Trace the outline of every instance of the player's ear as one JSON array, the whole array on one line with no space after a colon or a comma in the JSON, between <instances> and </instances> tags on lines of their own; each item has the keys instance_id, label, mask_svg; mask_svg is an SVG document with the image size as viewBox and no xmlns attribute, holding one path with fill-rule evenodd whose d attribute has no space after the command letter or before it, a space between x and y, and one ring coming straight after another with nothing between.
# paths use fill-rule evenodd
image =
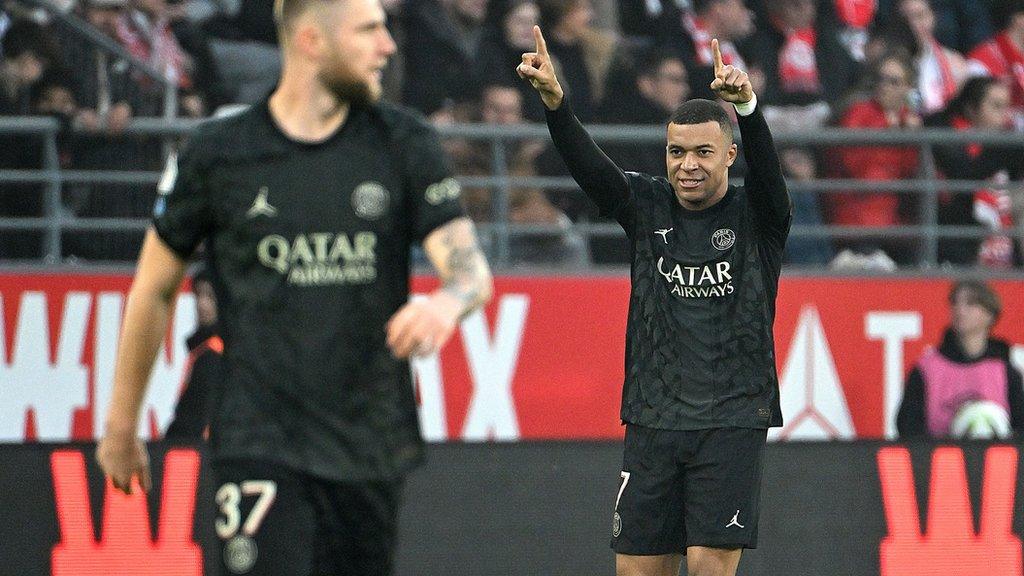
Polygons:
<instances>
[{"instance_id":1,"label":"player's ear","mask_svg":"<svg viewBox=\"0 0 1024 576\"><path fill-rule=\"evenodd\" d=\"M303 15L295 24L292 36L292 42L299 52L308 58L317 59L322 55L324 51L325 41L323 28L311 19L307 18Z\"/></svg>"},{"instance_id":2,"label":"player's ear","mask_svg":"<svg viewBox=\"0 0 1024 576\"><path fill-rule=\"evenodd\" d=\"M738 153L738 148L736 143L731 143L728 149L727 154L727 161L726 166L731 167L735 161L737 157Z\"/></svg>"}]
</instances>

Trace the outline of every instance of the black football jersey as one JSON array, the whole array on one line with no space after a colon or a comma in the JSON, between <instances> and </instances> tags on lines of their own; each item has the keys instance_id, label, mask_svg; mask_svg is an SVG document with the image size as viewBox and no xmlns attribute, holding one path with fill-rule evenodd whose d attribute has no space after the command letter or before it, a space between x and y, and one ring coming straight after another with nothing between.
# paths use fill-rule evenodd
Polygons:
<instances>
[{"instance_id":1,"label":"black football jersey","mask_svg":"<svg viewBox=\"0 0 1024 576\"><path fill-rule=\"evenodd\" d=\"M687 430L728 426L762 428L782 425L774 350L773 325L783 250L791 220L791 204L768 127L759 110L738 119L748 171L743 187L730 186L722 200L703 210L683 209L666 177L622 171L603 154L565 105L548 114L548 124L554 141L575 179L606 215L615 218L625 228L631 247L631 292L626 331L625 375L621 413L622 421L652 428Z\"/></svg>"},{"instance_id":2,"label":"black football jersey","mask_svg":"<svg viewBox=\"0 0 1024 576\"><path fill-rule=\"evenodd\" d=\"M385 322L408 300L411 246L436 228L461 215L458 183L453 179L434 131L421 117L389 104L353 107L341 128L326 140L311 144L290 139L277 127L265 101L236 116L204 123L168 166L155 209L154 226L161 239L184 258L204 241L217 297L224 344L225 380L216 395L211 424L211 442L215 458L252 458L272 460L321 477L345 481L387 478L400 474L421 459L422 449L409 363L393 358L385 342Z\"/></svg>"}]
</instances>

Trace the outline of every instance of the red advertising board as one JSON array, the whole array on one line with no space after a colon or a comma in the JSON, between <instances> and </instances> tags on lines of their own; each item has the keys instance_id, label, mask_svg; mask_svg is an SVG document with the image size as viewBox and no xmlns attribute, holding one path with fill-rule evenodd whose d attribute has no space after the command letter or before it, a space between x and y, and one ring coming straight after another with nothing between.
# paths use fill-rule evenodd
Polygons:
<instances>
[{"instance_id":1,"label":"red advertising board","mask_svg":"<svg viewBox=\"0 0 1024 576\"><path fill-rule=\"evenodd\" d=\"M439 356L414 361L423 432L430 441L618 438L622 431L617 418L623 371L624 330L629 289L627 277L498 277L495 297L485 311L468 317L449 346ZM948 320L947 295L951 282L941 279L850 279L784 278L780 288L775 329L785 427L772 433L774 439L889 438L904 376L926 347L937 342ZM109 401L117 335L130 278L123 275L0 274L0 440L88 440L100 433L103 412ZM182 293L168 336L169 345L158 359L146 404L149 410L142 433L153 438L170 420L186 359L184 341L196 321L190 294ZM995 333L1015 344L1015 360L1024 360L1023 281L997 281L993 284L1006 306ZM435 285L431 278L417 278L413 289L425 293Z\"/></svg>"}]
</instances>

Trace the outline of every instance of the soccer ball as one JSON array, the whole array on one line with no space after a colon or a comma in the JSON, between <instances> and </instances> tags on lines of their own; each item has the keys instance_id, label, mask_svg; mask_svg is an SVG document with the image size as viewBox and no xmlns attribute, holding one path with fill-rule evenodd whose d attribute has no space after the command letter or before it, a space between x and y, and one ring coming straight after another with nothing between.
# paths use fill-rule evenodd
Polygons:
<instances>
[{"instance_id":1,"label":"soccer ball","mask_svg":"<svg viewBox=\"0 0 1024 576\"><path fill-rule=\"evenodd\" d=\"M962 404L952 421L950 428L951 436L958 439L1003 439L1009 437L1011 433L1010 419L1007 410L995 402L989 401L970 401Z\"/></svg>"}]
</instances>

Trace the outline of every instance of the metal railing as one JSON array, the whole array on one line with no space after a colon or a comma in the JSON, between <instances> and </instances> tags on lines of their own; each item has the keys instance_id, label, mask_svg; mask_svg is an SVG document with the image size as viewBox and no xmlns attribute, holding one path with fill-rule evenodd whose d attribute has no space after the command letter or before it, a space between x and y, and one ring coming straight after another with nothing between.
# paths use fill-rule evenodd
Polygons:
<instances>
[{"instance_id":1,"label":"metal railing","mask_svg":"<svg viewBox=\"0 0 1024 576\"><path fill-rule=\"evenodd\" d=\"M65 12L59 9L49 0L16 0L19 5L44 11L52 21L59 23L68 32L86 41L96 50L102 51L109 56L125 63L132 69L161 87L162 96L163 118L170 119L177 117L178 101L178 89L177 82L169 70L159 70L132 55L120 44L74 14Z\"/></svg>"},{"instance_id":2,"label":"metal railing","mask_svg":"<svg viewBox=\"0 0 1024 576\"><path fill-rule=\"evenodd\" d=\"M931 128L908 132L888 132L872 130L823 129L805 133L775 133L777 146L882 145L918 146L922 155L921 175L914 180L872 181L841 179L820 179L801 182L789 181L791 191L836 192L890 192L896 194L917 194L922 198L919 224L890 227L863 227L794 224L790 238L856 239L861 238L906 238L922 242L917 271L936 268L939 238L983 238L989 232L975 226L938 226L939 193L965 193L992 185L988 181L941 179L932 160L933 146L974 143L1021 147L1024 155L1024 138L1015 133L964 132ZM61 170L59 163L57 139L62 127L55 119L44 117L0 118L0 135L42 139L43 145L38 169L0 170L0 193L10 193L9 184L41 184L43 216L17 219L0 213L0 231L35 230L44 232L42 263L61 264L62 232L75 231L143 231L148 225L148 218L80 218L61 210L62 187L71 183L156 185L160 171L119 170ZM510 267L509 248L511 238L555 234L562 230L550 225L509 223L510 197L516 188L577 190L575 182L569 177L519 177L509 173L510 146L522 140L550 139L545 125L492 126L475 124L439 127L442 137L482 141L490 147L492 168L488 176L458 176L462 185L491 189L493 222L478 223L480 235L488 240L492 261L498 269ZM178 119L135 118L124 136L174 139L186 136L201 121ZM612 126L590 126L589 131L598 142L648 144L665 142L663 127ZM576 222L570 231L589 239L595 236L623 236L620 226L609 222ZM1024 236L1024 227L1018 222L1011 235L1018 239ZM5 259L0 245L0 263Z\"/></svg>"}]
</instances>

